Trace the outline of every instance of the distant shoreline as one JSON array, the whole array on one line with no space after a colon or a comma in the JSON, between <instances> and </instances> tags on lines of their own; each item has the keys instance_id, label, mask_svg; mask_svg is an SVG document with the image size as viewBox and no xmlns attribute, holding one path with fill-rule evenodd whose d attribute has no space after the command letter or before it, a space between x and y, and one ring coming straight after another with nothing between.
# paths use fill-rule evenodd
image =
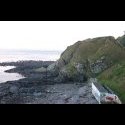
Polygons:
<instances>
[{"instance_id":1,"label":"distant shoreline","mask_svg":"<svg viewBox=\"0 0 125 125\"><path fill-rule=\"evenodd\" d=\"M59 59L62 52L60 51L45 51L33 50L35 51L29 50L23 50L25 51L21 50L0 50L0 62L10 62L25 61L33 60L36 61L55 61Z\"/></svg>"}]
</instances>

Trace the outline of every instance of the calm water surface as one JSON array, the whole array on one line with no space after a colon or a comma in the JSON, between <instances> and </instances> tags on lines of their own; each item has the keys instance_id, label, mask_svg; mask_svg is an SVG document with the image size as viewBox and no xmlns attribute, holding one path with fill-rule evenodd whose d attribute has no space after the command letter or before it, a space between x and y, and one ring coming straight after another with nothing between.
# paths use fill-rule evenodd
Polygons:
<instances>
[{"instance_id":1,"label":"calm water surface","mask_svg":"<svg viewBox=\"0 0 125 125\"><path fill-rule=\"evenodd\" d=\"M33 60L38 61L36 60L49 61L54 61L58 60L62 52L63 51L17 51L5 50L7 51L3 50L0 50L0 62L9 62L22 61L29 60Z\"/></svg>"},{"instance_id":2,"label":"calm water surface","mask_svg":"<svg viewBox=\"0 0 125 125\"><path fill-rule=\"evenodd\" d=\"M0 66L0 83L7 82L8 81L12 81L21 79L25 78L23 76L17 73L6 73L5 71L16 67L12 66Z\"/></svg>"},{"instance_id":3,"label":"calm water surface","mask_svg":"<svg viewBox=\"0 0 125 125\"><path fill-rule=\"evenodd\" d=\"M9 62L24 61L32 60L39 61L37 60L48 61L54 61L58 60L62 52L63 51L38 51L34 50L36 51L32 50L34 51L30 50L0 50L0 63L3 62ZM0 83L8 81L12 81L17 80L24 78L24 77L17 73L6 73L5 71L16 67L12 66L0 66Z\"/></svg>"}]
</instances>

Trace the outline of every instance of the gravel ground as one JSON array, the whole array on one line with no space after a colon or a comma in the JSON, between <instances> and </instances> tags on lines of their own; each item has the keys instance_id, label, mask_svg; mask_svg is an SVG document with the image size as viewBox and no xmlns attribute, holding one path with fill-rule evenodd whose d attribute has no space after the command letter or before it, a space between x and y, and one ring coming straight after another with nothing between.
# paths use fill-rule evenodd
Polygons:
<instances>
[{"instance_id":1,"label":"gravel ground","mask_svg":"<svg viewBox=\"0 0 125 125\"><path fill-rule=\"evenodd\" d=\"M32 96L32 99L28 99L31 97L27 97L27 100L29 100L32 102L27 102L27 104L98 104L98 102L97 102L92 94L91 89L91 85L89 84L85 84L86 83L82 84L60 84L52 85L48 85L44 88L46 88L44 92L39 92L34 94L34 99Z\"/></svg>"},{"instance_id":2,"label":"gravel ground","mask_svg":"<svg viewBox=\"0 0 125 125\"><path fill-rule=\"evenodd\" d=\"M14 84L6 83L0 86L0 104L98 104L98 102L97 102L92 94L91 89L91 85L87 83L75 83L61 84L47 85L33 84L35 85L22 86L20 82L20 84Z\"/></svg>"}]
</instances>

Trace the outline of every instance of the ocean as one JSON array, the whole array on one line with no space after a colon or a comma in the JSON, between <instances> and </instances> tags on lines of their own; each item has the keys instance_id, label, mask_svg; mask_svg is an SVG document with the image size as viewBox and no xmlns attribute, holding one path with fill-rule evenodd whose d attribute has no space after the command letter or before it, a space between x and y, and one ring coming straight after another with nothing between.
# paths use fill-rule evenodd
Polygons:
<instances>
[{"instance_id":1,"label":"ocean","mask_svg":"<svg viewBox=\"0 0 125 125\"><path fill-rule=\"evenodd\" d=\"M36 51L28 50L0 50L0 63L5 62L9 62L24 61L32 60L37 61L54 61L58 60L62 52L60 51L38 51L34 50ZM18 80L24 78L24 77L17 73L7 73L5 72L6 70L14 68L14 66L0 66L0 83L3 83L4 82Z\"/></svg>"},{"instance_id":2,"label":"ocean","mask_svg":"<svg viewBox=\"0 0 125 125\"><path fill-rule=\"evenodd\" d=\"M0 66L0 83L7 82L8 81L12 81L21 79L25 78L23 76L17 73L8 73L4 71L11 69L16 67L12 66Z\"/></svg>"},{"instance_id":3,"label":"ocean","mask_svg":"<svg viewBox=\"0 0 125 125\"><path fill-rule=\"evenodd\" d=\"M0 62L9 62L22 61L33 60L38 61L38 60L42 61L40 60L45 61L54 61L58 60L62 52L63 51L45 51L29 50L0 50Z\"/></svg>"}]
</instances>

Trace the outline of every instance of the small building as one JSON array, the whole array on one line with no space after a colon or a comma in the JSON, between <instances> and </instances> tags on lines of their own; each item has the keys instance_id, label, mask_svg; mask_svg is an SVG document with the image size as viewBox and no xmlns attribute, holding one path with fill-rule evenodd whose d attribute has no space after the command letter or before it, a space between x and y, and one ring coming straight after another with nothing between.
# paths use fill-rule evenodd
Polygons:
<instances>
[{"instance_id":1,"label":"small building","mask_svg":"<svg viewBox=\"0 0 125 125\"><path fill-rule=\"evenodd\" d=\"M114 94L114 93L111 89L106 86L99 84L101 83L96 82L92 82L92 93L96 99L99 103L100 104L121 104L121 102L116 94Z\"/></svg>"}]
</instances>

